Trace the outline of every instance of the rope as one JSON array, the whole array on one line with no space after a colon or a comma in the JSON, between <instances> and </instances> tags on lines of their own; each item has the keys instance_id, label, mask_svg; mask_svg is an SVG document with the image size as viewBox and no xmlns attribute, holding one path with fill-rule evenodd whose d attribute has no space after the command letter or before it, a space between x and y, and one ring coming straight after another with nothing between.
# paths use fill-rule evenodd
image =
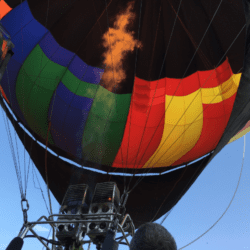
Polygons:
<instances>
[{"instance_id":1,"label":"rope","mask_svg":"<svg viewBox=\"0 0 250 250\"><path fill-rule=\"evenodd\" d=\"M32 172L33 176L33 180L34 186L36 189L40 189L43 199L45 203L46 208L48 212L48 215L50 213L45 199L41 186L38 178L34 168L34 163L33 165ZM36 187L34 177L34 172L39 186L39 187L40 188Z\"/></svg>"},{"instance_id":2,"label":"rope","mask_svg":"<svg viewBox=\"0 0 250 250\"><path fill-rule=\"evenodd\" d=\"M20 167L17 162L14 149L13 142L11 134L9 125L8 120L4 115L3 110L2 111L2 115L5 125L6 130L9 143L11 151L12 157L14 163L15 171L16 169L16 174L19 186L20 193L21 197L21 199L25 198L25 195L23 189L21 174ZM1 96L2 98L2 95Z\"/></svg>"},{"instance_id":3,"label":"rope","mask_svg":"<svg viewBox=\"0 0 250 250\"><path fill-rule=\"evenodd\" d=\"M47 157L48 149L47 151L48 147L48 139L51 126L51 122L49 122L47 137L46 142L45 158L45 168L46 180L47 192L49 200L50 210L50 214L52 214L52 207L50 194L49 189L48 175L47 166Z\"/></svg>"},{"instance_id":4,"label":"rope","mask_svg":"<svg viewBox=\"0 0 250 250\"><path fill-rule=\"evenodd\" d=\"M192 244L203 236L211 230L222 218L226 213L231 205L236 195L240 182L242 174L244 164L245 154L246 138L245 134L244 137L244 139L243 154L241 168L240 174L236 188L232 198L230 202L227 207L223 213L215 223L208 229L202 234L194 240L188 244L179 249L180 250L181 250ZM164 217L164 220L162 222L166 219Z\"/></svg>"}]
</instances>

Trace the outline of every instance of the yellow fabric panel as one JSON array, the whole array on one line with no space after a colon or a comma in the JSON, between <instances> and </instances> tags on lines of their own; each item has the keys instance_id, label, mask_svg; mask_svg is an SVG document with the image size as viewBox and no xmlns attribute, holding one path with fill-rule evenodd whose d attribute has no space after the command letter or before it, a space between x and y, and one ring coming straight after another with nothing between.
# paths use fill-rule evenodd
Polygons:
<instances>
[{"instance_id":1,"label":"yellow fabric panel","mask_svg":"<svg viewBox=\"0 0 250 250\"><path fill-rule=\"evenodd\" d=\"M202 100L203 104L210 104L222 102L224 100L229 98L235 94L237 92L241 76L241 73L238 74L234 75L233 75L226 81L222 84L216 87L210 88L203 88L201 89L202 93Z\"/></svg>"},{"instance_id":2,"label":"yellow fabric panel","mask_svg":"<svg viewBox=\"0 0 250 250\"><path fill-rule=\"evenodd\" d=\"M250 127L247 128L241 132L236 135L232 138L231 139L228 143L228 144L237 140L245 135L250 132Z\"/></svg>"},{"instance_id":3,"label":"yellow fabric panel","mask_svg":"<svg viewBox=\"0 0 250 250\"><path fill-rule=\"evenodd\" d=\"M203 121L203 108L202 104L213 104L221 102L231 97L237 92L241 76L241 72L240 74L232 75L229 79L219 86L210 88L202 88L189 95L183 96L170 96L166 95L165 107L166 107L164 130L160 144L155 152L146 163L143 168L160 167L169 166L186 154L193 148L199 139L202 131Z\"/></svg>"},{"instance_id":4,"label":"yellow fabric panel","mask_svg":"<svg viewBox=\"0 0 250 250\"><path fill-rule=\"evenodd\" d=\"M155 167L169 166L180 158L184 155L195 146L196 142L199 140L202 129L203 121L203 110L202 101L201 90L198 90L186 96L170 96L166 95L165 105L166 109L164 129L160 145L144 166L144 168Z\"/></svg>"}]
</instances>

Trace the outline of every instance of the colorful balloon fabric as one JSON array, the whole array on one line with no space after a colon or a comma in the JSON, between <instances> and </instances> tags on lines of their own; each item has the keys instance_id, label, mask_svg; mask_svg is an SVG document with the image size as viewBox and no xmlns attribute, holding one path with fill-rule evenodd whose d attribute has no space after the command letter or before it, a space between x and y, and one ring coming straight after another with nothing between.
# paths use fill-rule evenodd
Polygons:
<instances>
[{"instance_id":1,"label":"colorful balloon fabric","mask_svg":"<svg viewBox=\"0 0 250 250\"><path fill-rule=\"evenodd\" d=\"M215 148L223 134L231 113L239 84L243 62L244 30L240 31L244 24L244 18L239 18L236 23L228 13L229 3L221 6L211 26L208 25L214 13L209 13L205 16L201 8L209 7L204 1L193 7L183 3L171 37L178 0L163 4L159 13L155 15L159 4L145 6L144 12L152 7L150 20L142 17L140 29L136 29L139 16L139 3L125 5L123 11L110 16L110 26L101 23L107 16L102 14L96 25L97 18L105 8L101 1L96 1L99 5L99 12L87 21L80 20L77 10L66 11L73 3L57 9L52 7L47 26L40 10L47 6L40 1L25 1L6 13L2 20L2 24L10 34L15 45L14 55L10 63L9 82L6 75L2 82L2 88L15 113L21 121L44 140L70 154L72 158L77 158L112 168L158 168L185 164L210 152ZM105 59L105 42L103 38L108 31L108 27L115 37L120 32L130 36L126 42L131 43L131 48L126 51L114 37L113 48L108 48ZM122 62L114 58L114 72L121 78L122 73L124 79L114 80L102 64L108 56L109 52L123 56ZM86 4L82 14L85 16L92 4ZM74 29L73 23L79 20L79 27ZM127 19L127 23L122 25L121 18ZM129 24L134 29L134 35L129 29ZM137 64L133 62L137 52ZM65 21L71 19L67 26ZM236 41L230 45L238 34ZM102 75L107 79L102 81ZM79 1L76 5L82 6ZM207 28L206 35L202 38ZM167 50L165 61L164 55Z\"/></svg>"},{"instance_id":2,"label":"colorful balloon fabric","mask_svg":"<svg viewBox=\"0 0 250 250\"><path fill-rule=\"evenodd\" d=\"M92 169L104 170L108 174L92 173L79 174L80 181L93 182L110 180L108 173L114 172L123 173L157 173L177 169L171 175L159 177L145 177L136 188L137 195L132 195L128 201L128 210L132 215L137 226L150 219L156 219L174 206L192 184L208 162L208 158L199 166L194 161L224 146L234 135L240 131L250 118L247 112L241 115L248 99L248 84L242 80L244 73L244 57L247 52L246 39L246 18L242 1L196 0L183 1L177 0L158 1L152 0L143 1L97 0L50 0L49 2L41 0L6 0L0 2L0 10L1 24L10 35L14 44L13 55L1 82L0 90L3 97L20 123L40 142L62 157ZM67 186L72 180L74 166L64 162L59 158L48 152L48 162L44 163L44 152L36 145L30 156L45 179L44 165L48 163L53 193L60 202ZM27 132L16 129L27 151L29 147L29 139L23 140L21 134ZM184 170L185 174L176 168L190 163L190 167ZM119 186L123 181L123 177L113 177Z\"/></svg>"}]
</instances>

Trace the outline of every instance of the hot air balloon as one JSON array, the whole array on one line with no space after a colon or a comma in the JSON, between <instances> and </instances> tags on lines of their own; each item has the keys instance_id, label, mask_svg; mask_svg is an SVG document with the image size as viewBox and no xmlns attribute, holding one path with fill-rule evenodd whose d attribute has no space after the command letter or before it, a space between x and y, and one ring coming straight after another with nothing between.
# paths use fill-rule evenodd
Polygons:
<instances>
[{"instance_id":1,"label":"hot air balloon","mask_svg":"<svg viewBox=\"0 0 250 250\"><path fill-rule=\"evenodd\" d=\"M142 1L98 0L89 1L53 0L48 1L36 0L4 0L0 4L1 25L9 34L14 45L13 54L1 81L1 104L4 108L26 150L57 200L61 205L69 185L85 183L93 190L97 183L111 182L116 183L120 191L127 190L129 194L125 210L130 214L136 228L146 222L155 221L170 210L183 196L211 160L250 120L248 38L249 33L246 21L249 17L247 1L193 0Z\"/></svg>"}]
</instances>

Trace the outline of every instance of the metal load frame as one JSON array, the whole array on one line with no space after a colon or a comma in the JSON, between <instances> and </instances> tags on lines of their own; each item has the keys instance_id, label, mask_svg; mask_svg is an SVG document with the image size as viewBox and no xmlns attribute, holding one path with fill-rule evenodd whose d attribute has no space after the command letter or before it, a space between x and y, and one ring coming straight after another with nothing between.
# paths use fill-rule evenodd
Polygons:
<instances>
[{"instance_id":1,"label":"metal load frame","mask_svg":"<svg viewBox=\"0 0 250 250\"><path fill-rule=\"evenodd\" d=\"M101 222L114 223L114 221L108 220L101 220L99 215L91 215L87 214L75 215L69 215L53 214L48 217L42 215L37 221L33 222L28 222L23 226L18 235L18 237L24 239L29 231L49 250L63 249L61 243L55 240L56 236L57 224L63 223L68 224L76 224L79 226L84 223L94 222L99 223ZM127 238L129 236L134 236L135 228L131 218L129 214L126 214L123 218L121 222L117 224L118 227L115 233L121 232L123 236L115 239L118 244L128 245L129 247L129 242ZM33 229L37 224L48 224L52 227L53 231L52 240L47 240L47 245L44 239L39 236ZM88 250L89 250L91 245L92 241L86 241L80 240L79 236L79 245L89 244ZM54 217L68 217L69 220L62 221L64 220L56 221L54 220ZM52 243L53 244L52 248L48 247L48 243ZM122 218L122 214L117 214L118 218ZM114 215L114 213L110 213L106 215ZM121 241L125 239L126 243ZM59 248L54 246L58 244ZM40 220L45 219L45 222ZM123 228L125 224L127 227ZM124 233L127 232L127 234Z\"/></svg>"},{"instance_id":2,"label":"metal load frame","mask_svg":"<svg viewBox=\"0 0 250 250\"><path fill-rule=\"evenodd\" d=\"M77 249L82 245L89 244L88 249L90 249L91 243L95 244L98 250L102 249L105 250L106 248L116 250L118 249L119 244L127 245L129 246L128 236L134 236L135 228L132 220L129 214L125 214L125 205L129 194L125 192L120 199L120 193L115 182L113 182L97 183L91 202L90 193L88 189L88 185L83 184L73 185L69 186L62 203L59 214L53 214L47 217L42 215L37 221L31 222L27 222L27 212L29 208L28 200L24 199L21 202L22 209L24 217L24 223L17 237L22 240L27 237L35 237L49 250L72 250ZM39 236L33 229L37 224L49 224L53 230L52 241ZM115 238L118 231L123 234L121 237ZM83 240L86 234L91 239L87 241ZM50 243L53 244L51 248L47 245ZM26 202L26 208L24 208L23 202ZM30 231L33 235L26 235ZM101 225L106 225L102 229Z\"/></svg>"}]
</instances>

